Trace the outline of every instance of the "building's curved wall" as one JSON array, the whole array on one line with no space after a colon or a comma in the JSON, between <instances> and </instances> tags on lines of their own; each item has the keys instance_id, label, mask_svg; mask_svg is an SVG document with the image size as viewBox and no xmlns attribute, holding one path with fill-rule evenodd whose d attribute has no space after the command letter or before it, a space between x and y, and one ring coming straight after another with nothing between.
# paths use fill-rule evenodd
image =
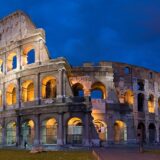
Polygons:
<instances>
[{"instance_id":1,"label":"building's curved wall","mask_svg":"<svg viewBox=\"0 0 160 160\"><path fill-rule=\"evenodd\" d=\"M71 67L64 58L50 59L45 44L45 35L43 29L36 29L28 17L21 12L15 12L11 18L11 22L14 21L14 16L25 17L26 29L25 36L19 39L15 37L15 41L6 44L0 51L0 144L3 146L23 146L23 147L35 145L57 145L74 144L86 146L91 146L99 145L99 141L103 145L116 143L135 143L141 138L147 143L159 143L160 141L160 80L159 73L140 67L122 63L108 62L101 62L95 66L89 62L80 67ZM34 58L30 64L30 56ZM9 21L9 16L8 19L2 21Z\"/></svg>"}]
</instances>

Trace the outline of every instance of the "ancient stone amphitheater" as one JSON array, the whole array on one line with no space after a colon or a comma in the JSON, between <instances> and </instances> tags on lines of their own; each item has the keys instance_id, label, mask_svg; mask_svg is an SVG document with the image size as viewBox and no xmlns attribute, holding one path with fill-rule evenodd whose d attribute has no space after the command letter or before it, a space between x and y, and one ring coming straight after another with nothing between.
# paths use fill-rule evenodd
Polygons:
<instances>
[{"instance_id":1,"label":"ancient stone amphitheater","mask_svg":"<svg viewBox=\"0 0 160 160\"><path fill-rule=\"evenodd\" d=\"M79 67L71 67L64 57L53 59L50 58L45 43L45 31L42 29L37 29L27 15L20 10L6 17L0 21L0 146L22 147L39 146L49 147L62 146L93 146L117 144L121 145L126 144L136 144L140 139L147 144L158 144L160 141L160 73L140 67L122 63L108 62L103 61L96 65L90 63L86 63Z\"/></svg>"}]
</instances>

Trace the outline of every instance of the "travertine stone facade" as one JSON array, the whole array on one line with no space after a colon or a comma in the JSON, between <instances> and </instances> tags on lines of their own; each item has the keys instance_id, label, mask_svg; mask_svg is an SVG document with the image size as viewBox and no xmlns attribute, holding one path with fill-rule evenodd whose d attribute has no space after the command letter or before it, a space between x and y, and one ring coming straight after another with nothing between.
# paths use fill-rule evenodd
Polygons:
<instances>
[{"instance_id":1,"label":"travertine stone facade","mask_svg":"<svg viewBox=\"0 0 160 160\"><path fill-rule=\"evenodd\" d=\"M86 63L80 67L71 67L68 63L65 58L61 57L56 59L50 59L47 48L45 45L45 33L43 29L37 29L28 17L22 11L17 11L0 21L0 113L0 145L3 146L29 147L34 145L53 146L75 145L86 146L94 146L116 144L137 143L139 136L146 143L160 143L160 78L159 73L143 68L126 64L110 62L101 62L95 66L91 63Z\"/></svg>"}]
</instances>

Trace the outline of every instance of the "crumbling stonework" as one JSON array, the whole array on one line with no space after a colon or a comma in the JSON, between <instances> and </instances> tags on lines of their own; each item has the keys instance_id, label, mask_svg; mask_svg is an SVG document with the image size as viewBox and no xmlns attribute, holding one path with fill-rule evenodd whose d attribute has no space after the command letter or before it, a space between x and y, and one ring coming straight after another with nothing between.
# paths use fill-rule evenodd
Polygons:
<instances>
[{"instance_id":1,"label":"crumbling stonework","mask_svg":"<svg viewBox=\"0 0 160 160\"><path fill-rule=\"evenodd\" d=\"M101 62L95 66L91 63L86 63L80 67L71 67L68 63L65 58L50 59L47 48L45 45L45 33L43 29L37 29L28 17L22 11L17 11L0 21L0 113L0 146L7 146L27 147L34 146L62 146L67 145L94 146L114 144L137 143L137 136L141 137L145 143L159 143L160 139L159 133L160 131L160 106L160 80L159 73L140 67L120 63L110 62ZM30 61L34 56L34 61Z\"/></svg>"}]
</instances>

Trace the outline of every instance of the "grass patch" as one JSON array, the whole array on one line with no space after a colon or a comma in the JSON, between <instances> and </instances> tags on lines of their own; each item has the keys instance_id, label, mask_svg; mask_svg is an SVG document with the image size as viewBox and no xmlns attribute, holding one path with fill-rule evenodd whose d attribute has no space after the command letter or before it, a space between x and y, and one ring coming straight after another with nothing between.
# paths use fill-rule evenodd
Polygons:
<instances>
[{"instance_id":1,"label":"grass patch","mask_svg":"<svg viewBox=\"0 0 160 160\"><path fill-rule=\"evenodd\" d=\"M94 160L94 158L91 151L53 151L34 154L30 154L29 151L13 150L2 150L4 149L0 150L0 160Z\"/></svg>"},{"instance_id":2,"label":"grass patch","mask_svg":"<svg viewBox=\"0 0 160 160\"><path fill-rule=\"evenodd\" d=\"M160 150L145 150L145 153L156 154L160 154Z\"/></svg>"}]
</instances>

